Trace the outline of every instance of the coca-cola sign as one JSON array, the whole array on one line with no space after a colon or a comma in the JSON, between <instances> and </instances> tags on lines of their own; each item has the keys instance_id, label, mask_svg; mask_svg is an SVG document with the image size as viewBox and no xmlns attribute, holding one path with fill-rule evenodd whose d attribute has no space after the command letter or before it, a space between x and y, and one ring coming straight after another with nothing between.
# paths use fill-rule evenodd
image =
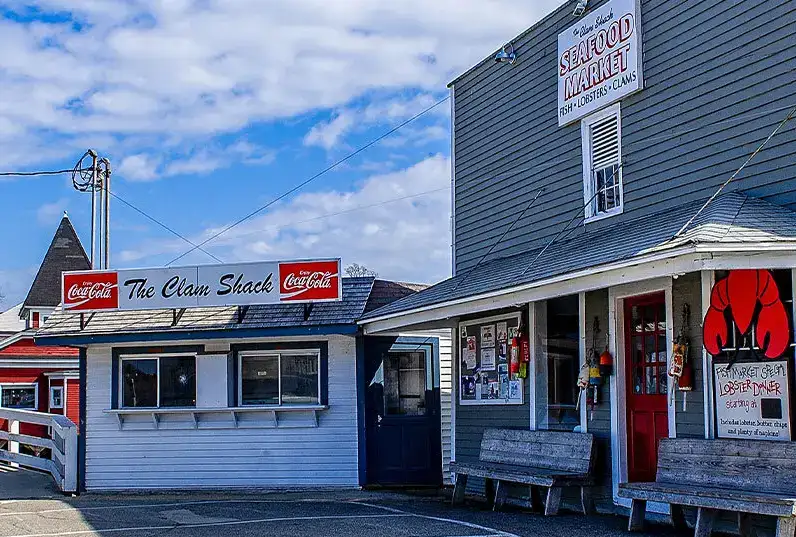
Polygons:
<instances>
[{"instance_id":1,"label":"coca-cola sign","mask_svg":"<svg viewBox=\"0 0 796 537\"><path fill-rule=\"evenodd\" d=\"M62 301L64 309L79 311L102 309L114 309L118 307L118 284L117 273L113 271L107 272L73 273L64 273L62 285L63 293Z\"/></svg>"},{"instance_id":2,"label":"coca-cola sign","mask_svg":"<svg viewBox=\"0 0 796 537\"><path fill-rule=\"evenodd\" d=\"M327 301L338 301L342 299L341 260L331 260L251 263L228 265L205 265L189 267L76 272L64 273L62 290L64 309L73 311L132 310L225 306Z\"/></svg>"},{"instance_id":3,"label":"coca-cola sign","mask_svg":"<svg viewBox=\"0 0 796 537\"><path fill-rule=\"evenodd\" d=\"M329 261L325 262L303 262L281 263L279 268L281 301L312 301L335 300L338 295L338 289L340 285L340 274L338 261Z\"/></svg>"}]
</instances>

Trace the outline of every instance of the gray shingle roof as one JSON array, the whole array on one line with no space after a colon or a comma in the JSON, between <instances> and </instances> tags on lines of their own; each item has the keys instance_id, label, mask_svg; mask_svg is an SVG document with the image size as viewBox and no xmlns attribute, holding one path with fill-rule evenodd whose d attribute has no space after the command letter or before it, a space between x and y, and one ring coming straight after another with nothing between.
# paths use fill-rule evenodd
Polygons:
<instances>
[{"instance_id":1,"label":"gray shingle roof","mask_svg":"<svg viewBox=\"0 0 796 537\"><path fill-rule=\"evenodd\" d=\"M553 243L540 257L541 248L509 257L490 260L475 268L364 315L363 320L370 319L507 289L606 264L628 260L636 256L692 244L750 243L771 242L796 242L796 213L786 208L739 193L732 192L720 196L710 204L679 238L672 238L700 208L705 200L686 205L675 211L671 210L604 228L594 233L586 232L574 238Z\"/></svg>"},{"instance_id":2,"label":"gray shingle roof","mask_svg":"<svg viewBox=\"0 0 796 537\"><path fill-rule=\"evenodd\" d=\"M54 307L61 303L61 272L87 270L91 268L90 262L68 217L64 215L42 262L22 307L22 313L27 308L41 306Z\"/></svg>"},{"instance_id":3,"label":"gray shingle roof","mask_svg":"<svg viewBox=\"0 0 796 537\"><path fill-rule=\"evenodd\" d=\"M355 324L364 312L374 284L374 278L370 277L342 278L343 300L338 302L313 303L308 319L304 319L305 309L303 304L283 304L252 306L248 309L241 323L237 323L238 307L211 307L186 309L176 326L172 326L174 313L171 309L131 311L98 312L91 318L84 330L80 330L80 314L66 313L59 309L36 334L37 338L73 335L88 336L127 333L152 333L209 330L228 330L318 327L334 325Z\"/></svg>"}]
</instances>

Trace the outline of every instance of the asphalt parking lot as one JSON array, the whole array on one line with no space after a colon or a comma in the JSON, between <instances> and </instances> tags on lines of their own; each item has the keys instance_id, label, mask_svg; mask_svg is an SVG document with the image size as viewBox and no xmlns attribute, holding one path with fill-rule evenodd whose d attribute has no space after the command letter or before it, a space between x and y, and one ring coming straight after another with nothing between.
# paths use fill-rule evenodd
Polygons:
<instances>
[{"instance_id":1,"label":"asphalt parking lot","mask_svg":"<svg viewBox=\"0 0 796 537\"><path fill-rule=\"evenodd\" d=\"M471 501L466 506L453 508L439 496L351 491L347 492L307 493L153 495L85 495L78 498L57 497L36 499L0 501L0 537L98 536L102 535L145 536L287 536L321 537L343 535L367 537L394 536L443 537L586 536L628 536L625 530L626 519L612 516L586 517L572 513L550 518L520 510L493 513L483 504ZM670 535L671 528L653 526L651 535Z\"/></svg>"}]
</instances>

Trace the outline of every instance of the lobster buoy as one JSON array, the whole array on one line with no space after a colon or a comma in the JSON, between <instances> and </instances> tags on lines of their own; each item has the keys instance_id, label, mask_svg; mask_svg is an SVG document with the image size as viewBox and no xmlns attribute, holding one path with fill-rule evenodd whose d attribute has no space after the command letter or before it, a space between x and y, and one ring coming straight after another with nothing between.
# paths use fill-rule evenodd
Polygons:
<instances>
[{"instance_id":1,"label":"lobster buoy","mask_svg":"<svg viewBox=\"0 0 796 537\"><path fill-rule=\"evenodd\" d=\"M591 364L589 367L589 386L600 386L602 383L602 379L599 366L596 364Z\"/></svg>"},{"instance_id":2,"label":"lobster buoy","mask_svg":"<svg viewBox=\"0 0 796 537\"><path fill-rule=\"evenodd\" d=\"M679 390L684 392L693 391L693 368L690 363L691 362L686 362L683 367L681 376L678 381L678 386Z\"/></svg>"},{"instance_id":3,"label":"lobster buoy","mask_svg":"<svg viewBox=\"0 0 796 537\"><path fill-rule=\"evenodd\" d=\"M606 377L610 377L613 373L613 357L607 347L604 352L600 355L599 360L599 369L601 376Z\"/></svg>"}]
</instances>

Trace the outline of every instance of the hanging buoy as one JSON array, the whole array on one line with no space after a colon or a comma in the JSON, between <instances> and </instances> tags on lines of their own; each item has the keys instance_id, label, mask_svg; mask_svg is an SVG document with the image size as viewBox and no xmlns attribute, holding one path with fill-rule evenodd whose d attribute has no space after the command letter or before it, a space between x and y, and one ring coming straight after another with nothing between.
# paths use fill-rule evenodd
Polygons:
<instances>
[{"instance_id":1,"label":"hanging buoy","mask_svg":"<svg viewBox=\"0 0 796 537\"><path fill-rule=\"evenodd\" d=\"M601 376L606 377L610 377L613 373L613 357L609 351L607 347L606 347L605 351L600 355L599 360L599 368Z\"/></svg>"}]
</instances>

